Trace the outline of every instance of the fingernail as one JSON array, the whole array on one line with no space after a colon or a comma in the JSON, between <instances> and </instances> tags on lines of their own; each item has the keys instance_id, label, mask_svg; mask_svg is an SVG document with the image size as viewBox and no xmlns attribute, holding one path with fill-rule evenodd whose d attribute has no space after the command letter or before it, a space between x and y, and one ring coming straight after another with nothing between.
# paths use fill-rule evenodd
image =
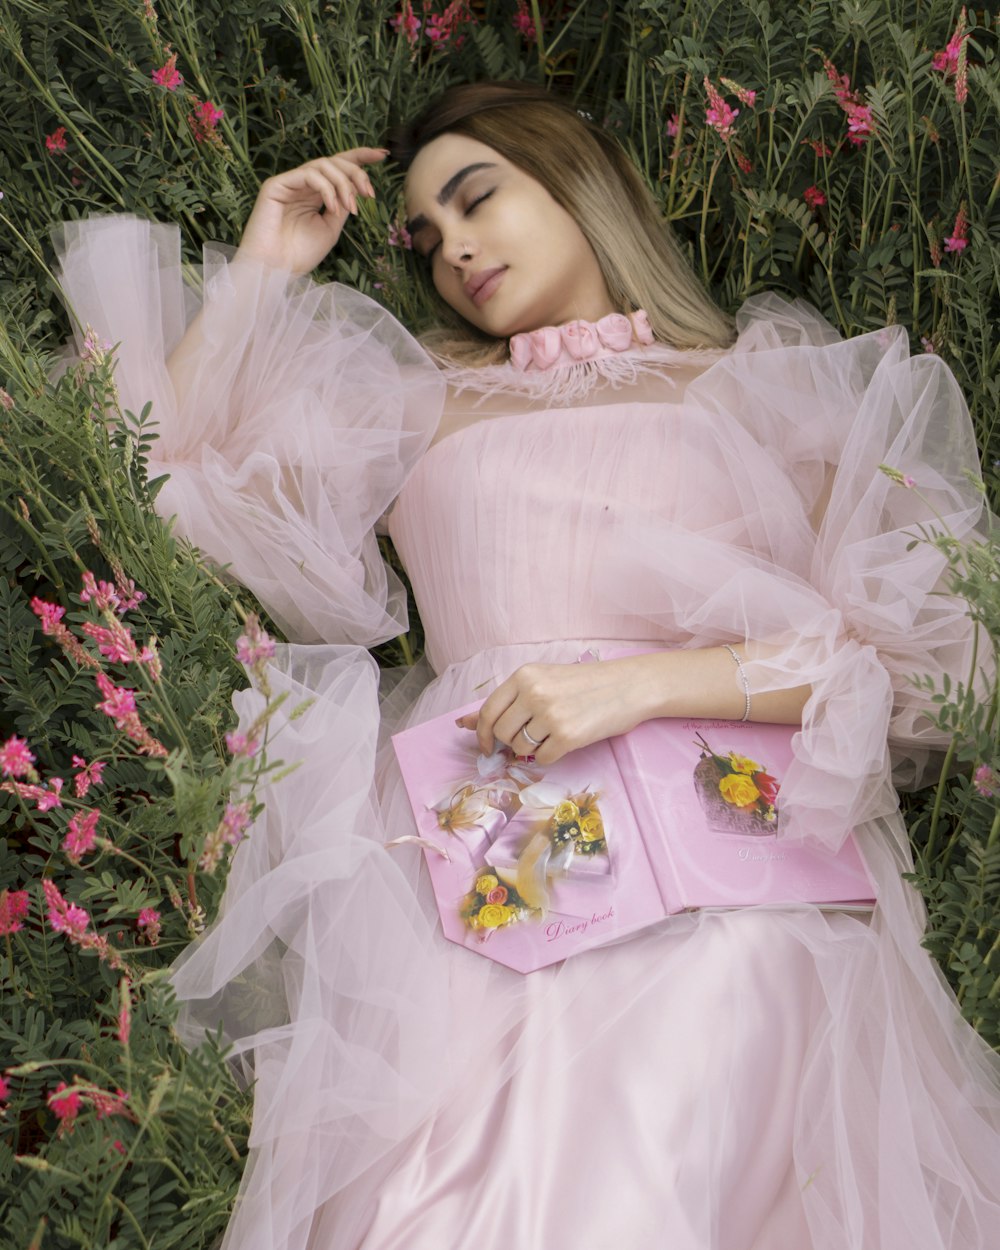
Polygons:
<instances>
[{"instance_id":1,"label":"fingernail","mask_svg":"<svg viewBox=\"0 0 1000 1250\"><path fill-rule=\"evenodd\" d=\"M463 719L460 717L455 720L455 725L459 727L463 727Z\"/></svg>"}]
</instances>

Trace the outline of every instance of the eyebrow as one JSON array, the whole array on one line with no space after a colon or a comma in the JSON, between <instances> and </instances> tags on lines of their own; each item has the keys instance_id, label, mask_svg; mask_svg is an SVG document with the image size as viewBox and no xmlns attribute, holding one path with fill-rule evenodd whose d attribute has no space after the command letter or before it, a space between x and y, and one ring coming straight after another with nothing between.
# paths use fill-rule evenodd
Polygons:
<instances>
[{"instance_id":1,"label":"eyebrow","mask_svg":"<svg viewBox=\"0 0 1000 1250\"><path fill-rule=\"evenodd\" d=\"M453 197L465 179L474 173L484 169L495 168L495 163L489 162L478 162L464 167L447 180L437 195L436 200L440 206L446 205ZM420 214L405 223L405 228L411 236L426 228L429 223L425 215Z\"/></svg>"}]
</instances>

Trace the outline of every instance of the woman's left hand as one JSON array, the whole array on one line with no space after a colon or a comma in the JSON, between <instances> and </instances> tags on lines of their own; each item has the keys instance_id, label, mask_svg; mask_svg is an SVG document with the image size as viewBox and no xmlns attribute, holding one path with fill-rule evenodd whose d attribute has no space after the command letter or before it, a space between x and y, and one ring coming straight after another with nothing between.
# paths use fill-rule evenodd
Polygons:
<instances>
[{"instance_id":1,"label":"woman's left hand","mask_svg":"<svg viewBox=\"0 0 1000 1250\"><path fill-rule=\"evenodd\" d=\"M462 727L476 730L480 750L489 756L496 748L494 740L510 746L518 755L533 755L539 764L549 765L570 751L630 730L647 717L648 679L643 682L644 667L631 658L589 663L530 663L519 668L493 691L477 713L468 714L456 722ZM522 733L525 729L540 745L536 746Z\"/></svg>"}]
</instances>

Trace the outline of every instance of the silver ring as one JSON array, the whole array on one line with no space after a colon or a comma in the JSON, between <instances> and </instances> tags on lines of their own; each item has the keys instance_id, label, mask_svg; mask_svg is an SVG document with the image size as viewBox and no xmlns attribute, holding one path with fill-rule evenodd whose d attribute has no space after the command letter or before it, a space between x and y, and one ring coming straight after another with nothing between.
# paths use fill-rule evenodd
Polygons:
<instances>
[{"instance_id":1,"label":"silver ring","mask_svg":"<svg viewBox=\"0 0 1000 1250\"><path fill-rule=\"evenodd\" d=\"M520 732L531 745L537 748L546 739L538 740L534 739L527 730L526 726L522 726Z\"/></svg>"}]
</instances>

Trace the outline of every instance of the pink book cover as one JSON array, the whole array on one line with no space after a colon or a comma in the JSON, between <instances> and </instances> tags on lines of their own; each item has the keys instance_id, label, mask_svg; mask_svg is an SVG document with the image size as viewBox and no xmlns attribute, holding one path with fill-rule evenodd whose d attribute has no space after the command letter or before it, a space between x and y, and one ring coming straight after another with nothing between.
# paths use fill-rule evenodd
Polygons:
<instances>
[{"instance_id":1,"label":"pink book cover","mask_svg":"<svg viewBox=\"0 0 1000 1250\"><path fill-rule=\"evenodd\" d=\"M480 708L482 699L396 734L392 739L424 850L446 938L525 973L627 935L685 909L799 902L860 907L874 904L874 890L851 836L835 855L816 847L782 841L781 779L792 757L793 726L733 721L658 719L645 722L631 732L572 752L544 769L504 747L488 757L480 755L474 732L455 726L456 717Z\"/></svg>"}]
</instances>

